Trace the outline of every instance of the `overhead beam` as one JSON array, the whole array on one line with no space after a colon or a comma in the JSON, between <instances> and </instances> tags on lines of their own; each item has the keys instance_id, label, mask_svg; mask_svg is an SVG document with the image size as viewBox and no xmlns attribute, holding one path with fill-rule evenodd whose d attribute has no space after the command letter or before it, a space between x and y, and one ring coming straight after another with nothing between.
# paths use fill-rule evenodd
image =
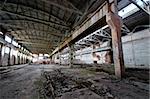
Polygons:
<instances>
[{"instance_id":1,"label":"overhead beam","mask_svg":"<svg viewBox=\"0 0 150 99\"><path fill-rule=\"evenodd\" d=\"M37 46L31 47L33 46L26 46L29 50L34 51L32 50L37 50L41 51L42 50L46 50L51 51L53 49L47 48L42 48Z\"/></svg>"},{"instance_id":2,"label":"overhead beam","mask_svg":"<svg viewBox=\"0 0 150 99\"><path fill-rule=\"evenodd\" d=\"M33 11L43 13L49 15L53 18L61 22L65 25L67 25L67 23L62 19L57 16L53 15L54 14L47 12L49 11L45 11L39 8L36 8L31 6L27 6L21 3L17 3L17 4L13 2L9 1L8 0L5 6L8 5L12 5L16 7L16 10L18 6L20 6L25 9L27 9L25 12L30 11L28 9L32 9L30 10Z\"/></svg>"},{"instance_id":3,"label":"overhead beam","mask_svg":"<svg viewBox=\"0 0 150 99\"><path fill-rule=\"evenodd\" d=\"M36 41L38 43L43 43L41 42L46 43L50 43L50 41L40 38L25 38L21 37L20 39L18 38L15 39L19 41L17 42L23 41L27 41L31 42L34 41L35 42Z\"/></svg>"},{"instance_id":4,"label":"overhead beam","mask_svg":"<svg viewBox=\"0 0 150 99\"><path fill-rule=\"evenodd\" d=\"M0 14L5 13L9 14L23 18L27 19L31 21L43 23L49 25L53 24L58 26L69 30L70 28L70 27L63 25L53 22L40 19L29 16L21 14L18 13L5 10L1 9L3 10L0 10Z\"/></svg>"},{"instance_id":5,"label":"overhead beam","mask_svg":"<svg viewBox=\"0 0 150 99\"><path fill-rule=\"evenodd\" d=\"M65 4L66 3L76 10L82 13L75 5L68 0L65 0Z\"/></svg>"},{"instance_id":6,"label":"overhead beam","mask_svg":"<svg viewBox=\"0 0 150 99\"><path fill-rule=\"evenodd\" d=\"M61 36L62 38L63 34L61 33L55 33L47 31L44 31L32 28L31 29L24 27L13 25L12 24L0 23L0 25L5 26L12 27L13 28L17 28L23 30L34 30L48 33L52 35L59 36ZM60 32L59 30L58 32Z\"/></svg>"},{"instance_id":7,"label":"overhead beam","mask_svg":"<svg viewBox=\"0 0 150 99\"><path fill-rule=\"evenodd\" d=\"M90 17L88 17L79 27L81 28L77 28L74 32L73 30L71 34L72 34L70 37L60 44L60 46L55 49L52 53L51 55L52 55L58 52L58 51L63 49L64 48L70 43L74 41L75 42L78 38L80 36L84 34L84 36L86 31L87 33L85 34L90 33L91 33L91 30L90 32L86 29L88 29L92 28L93 33L94 32L93 28L91 27L95 25L93 24L97 24L96 23L101 21L101 23L105 23L100 25L106 25L106 21L103 20L103 18L105 18L108 11L108 6L107 2L104 2L96 11L92 13Z\"/></svg>"},{"instance_id":8,"label":"overhead beam","mask_svg":"<svg viewBox=\"0 0 150 99\"><path fill-rule=\"evenodd\" d=\"M47 49L51 49L53 47L49 46L45 46L41 45L39 46L31 44L33 45L26 44L22 44L28 48L36 48Z\"/></svg>"},{"instance_id":9,"label":"overhead beam","mask_svg":"<svg viewBox=\"0 0 150 99\"><path fill-rule=\"evenodd\" d=\"M43 45L50 46L50 43L49 45L46 43L39 43L35 42L23 41L19 41L19 43L27 44L28 46L28 44L31 45L31 44L36 45L40 45L38 46Z\"/></svg>"},{"instance_id":10,"label":"overhead beam","mask_svg":"<svg viewBox=\"0 0 150 99\"><path fill-rule=\"evenodd\" d=\"M98 0L91 0L93 1L89 0L85 5L86 8L85 8L84 12L80 17L78 21L74 24L73 28L74 28L80 24L86 16L88 13L88 11L92 4ZM90 2L89 3L89 1L90 1Z\"/></svg>"},{"instance_id":11,"label":"overhead beam","mask_svg":"<svg viewBox=\"0 0 150 99\"><path fill-rule=\"evenodd\" d=\"M32 40L28 39L27 40L23 39L23 40L18 39L18 43L27 44L38 44L36 45L40 44L44 44L48 46L49 45L53 46L57 46L58 45L54 42L49 42L41 40L35 40L37 39Z\"/></svg>"},{"instance_id":12,"label":"overhead beam","mask_svg":"<svg viewBox=\"0 0 150 99\"><path fill-rule=\"evenodd\" d=\"M62 5L57 2L53 1L54 2L47 0L40 0L46 3L57 7L66 11L75 13L80 15L84 14L82 12L76 9L65 7L67 6ZM61 3L62 3L62 2L61 1Z\"/></svg>"},{"instance_id":13,"label":"overhead beam","mask_svg":"<svg viewBox=\"0 0 150 99\"><path fill-rule=\"evenodd\" d=\"M30 49L33 54L38 53L36 54L43 53L48 53L52 51L51 49L38 48L29 48L29 51Z\"/></svg>"},{"instance_id":14,"label":"overhead beam","mask_svg":"<svg viewBox=\"0 0 150 99\"><path fill-rule=\"evenodd\" d=\"M24 24L25 23L30 23L43 25L56 29L53 27L52 26L53 25L54 25L59 26L66 29L69 29L69 27L63 25L58 23L54 24L53 23L48 23L48 24L39 22L33 20L29 20L19 19L14 19L16 20L13 19L9 20L1 20L1 23L8 23L9 22L20 23ZM49 25L51 24L52 24L52 25ZM57 31L58 31L58 30L57 29Z\"/></svg>"},{"instance_id":15,"label":"overhead beam","mask_svg":"<svg viewBox=\"0 0 150 99\"><path fill-rule=\"evenodd\" d=\"M25 37L29 36L27 37L38 37L48 39L46 40L54 40L54 39L53 39L54 37L48 34L48 35L43 34L41 37L41 35L37 35L36 33L31 32L30 34L24 33L22 33L26 31L14 31L16 32L11 32L12 35L16 37L21 37L21 36ZM56 36L57 39L55 39L55 40L58 40L58 39ZM32 33L32 34L31 35L31 33Z\"/></svg>"}]
</instances>

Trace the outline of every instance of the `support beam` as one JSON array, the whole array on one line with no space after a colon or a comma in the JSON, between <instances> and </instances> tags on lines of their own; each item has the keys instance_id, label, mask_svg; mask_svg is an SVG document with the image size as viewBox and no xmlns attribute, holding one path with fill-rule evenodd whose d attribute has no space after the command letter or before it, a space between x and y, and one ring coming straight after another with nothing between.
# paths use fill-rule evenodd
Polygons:
<instances>
[{"instance_id":1,"label":"support beam","mask_svg":"<svg viewBox=\"0 0 150 99\"><path fill-rule=\"evenodd\" d=\"M26 45L32 45L41 46L45 46L49 47L51 45L48 43L44 43L32 42L25 41L21 41L18 43L22 43Z\"/></svg>"},{"instance_id":2,"label":"support beam","mask_svg":"<svg viewBox=\"0 0 150 99\"><path fill-rule=\"evenodd\" d=\"M74 9L82 13L77 7L68 0L66 0L64 1Z\"/></svg>"},{"instance_id":3,"label":"support beam","mask_svg":"<svg viewBox=\"0 0 150 99\"><path fill-rule=\"evenodd\" d=\"M17 40L19 43L23 41L27 42L31 42L44 43L48 44L49 43L50 45L50 42L46 40L39 39L33 38L27 39L29 38L20 38L22 39L17 39Z\"/></svg>"},{"instance_id":4,"label":"support beam","mask_svg":"<svg viewBox=\"0 0 150 99\"><path fill-rule=\"evenodd\" d=\"M33 30L41 32L46 32L52 35L61 36L63 36L63 34L59 33L61 32L57 30L55 30L59 32L56 33L50 31L46 31L37 29L24 27L20 26L12 25L13 24L0 23L0 25L7 26L8 27L15 28L23 30ZM18 29L18 31L19 31L19 30ZM15 31L14 30L14 32L15 32Z\"/></svg>"},{"instance_id":5,"label":"support beam","mask_svg":"<svg viewBox=\"0 0 150 99\"><path fill-rule=\"evenodd\" d=\"M22 13L31 11L36 12L37 12L49 15L53 18L57 20L65 25L69 24L64 21L64 20L53 14L48 12L49 11L44 11L43 9L37 8L30 6L25 5L21 3L17 3L17 4L13 2L9 1L8 0L5 6L8 6L6 5L11 6L13 5L16 9L16 13L17 12L17 8L20 7L24 9L25 11L20 12ZM2 7L1 8L2 10Z\"/></svg>"},{"instance_id":6,"label":"support beam","mask_svg":"<svg viewBox=\"0 0 150 99\"><path fill-rule=\"evenodd\" d=\"M125 68L124 66L123 53L121 39L121 28L122 24L120 18L117 13L118 13L116 6L117 8L117 0L109 0L112 2L109 2L108 11L108 12L106 16L106 20L108 24L111 29L112 39L113 55L114 62L115 68L115 75L119 78L123 77L125 73Z\"/></svg>"},{"instance_id":7,"label":"support beam","mask_svg":"<svg viewBox=\"0 0 150 99\"><path fill-rule=\"evenodd\" d=\"M57 23L57 25L49 22L50 23L44 23L32 20L16 19L14 20L15 19L11 20L1 20L1 23L12 23L19 24L17 23L22 24L30 24L41 25L49 27L56 29L57 28L55 28L49 24L51 24L57 26L59 26L65 29L69 29L70 28L66 26L61 24ZM58 30L57 29L57 31L58 31Z\"/></svg>"},{"instance_id":8,"label":"support beam","mask_svg":"<svg viewBox=\"0 0 150 99\"><path fill-rule=\"evenodd\" d=\"M46 24L51 25L51 24L56 25L63 28L68 29L70 29L70 27L60 24L53 22L40 19L36 18L26 15L20 14L15 12L4 10L0 10L0 14L5 13L16 16L27 19L31 21L38 22Z\"/></svg>"},{"instance_id":9,"label":"support beam","mask_svg":"<svg viewBox=\"0 0 150 99\"><path fill-rule=\"evenodd\" d=\"M76 9L70 8L60 4L61 3L56 2L52 2L48 0L41 0L46 3L57 7L66 11L75 13L80 15L84 14L82 12ZM61 2L63 2L62 0Z\"/></svg>"},{"instance_id":10,"label":"support beam","mask_svg":"<svg viewBox=\"0 0 150 99\"><path fill-rule=\"evenodd\" d=\"M86 7L83 14L81 15L83 16L78 16L80 17L78 21L78 17L76 21L78 22L75 22L74 26L72 27L75 28L76 27L81 23L88 13L88 11L92 4L96 2L98 0L89 0L85 5Z\"/></svg>"},{"instance_id":11,"label":"support beam","mask_svg":"<svg viewBox=\"0 0 150 99\"><path fill-rule=\"evenodd\" d=\"M73 42L75 42L78 37L82 35L86 35L90 34L90 33L95 31L97 29L92 27L93 26L97 23L97 22L102 23L99 28L103 26L101 25L106 25L106 21L102 20L105 19L106 14L108 11L107 2L104 2L96 11L91 14L91 16L86 19L81 25L82 26L78 26L80 27L75 29L77 30L72 31L71 35L72 34L70 37L60 44L60 46L55 49L51 55L55 54L56 53L60 50L61 50L66 47L68 43ZM88 31L88 29L91 29L91 31Z\"/></svg>"}]
</instances>

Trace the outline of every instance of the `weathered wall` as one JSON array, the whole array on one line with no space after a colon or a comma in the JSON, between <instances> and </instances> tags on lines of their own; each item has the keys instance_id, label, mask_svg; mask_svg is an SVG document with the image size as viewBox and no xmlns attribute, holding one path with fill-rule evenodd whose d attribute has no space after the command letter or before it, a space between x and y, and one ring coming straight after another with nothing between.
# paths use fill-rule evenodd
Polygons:
<instances>
[{"instance_id":1,"label":"weathered wall","mask_svg":"<svg viewBox=\"0 0 150 99\"><path fill-rule=\"evenodd\" d=\"M0 53L1 57L1 61L0 66L17 65L15 64L24 64L28 62L25 60L27 60L27 56L24 54L23 54L16 49L11 48L10 52L7 52L6 54L6 46L2 46L1 50L0 51L1 55Z\"/></svg>"},{"instance_id":2,"label":"weathered wall","mask_svg":"<svg viewBox=\"0 0 150 99\"><path fill-rule=\"evenodd\" d=\"M150 65L150 33L148 29L138 32L122 37L123 50L125 66L128 67L141 67L148 68ZM76 51L75 52L75 56L74 63L77 64L82 64L86 63L87 64L93 64L95 59L99 65L100 64L106 63L106 55L108 52L109 51L95 52L93 56L92 54L93 49L92 46L87 48L86 48ZM69 64L69 53L60 55L58 52L54 57L53 59L55 63L68 64ZM101 45L101 48L107 46L108 42L106 42ZM62 58L59 58L60 57Z\"/></svg>"},{"instance_id":3,"label":"weathered wall","mask_svg":"<svg viewBox=\"0 0 150 99\"><path fill-rule=\"evenodd\" d=\"M147 29L127 36L122 37L123 48L124 60L126 66L131 67L135 66L137 67L141 67L145 68L150 66L150 31Z\"/></svg>"}]
</instances>

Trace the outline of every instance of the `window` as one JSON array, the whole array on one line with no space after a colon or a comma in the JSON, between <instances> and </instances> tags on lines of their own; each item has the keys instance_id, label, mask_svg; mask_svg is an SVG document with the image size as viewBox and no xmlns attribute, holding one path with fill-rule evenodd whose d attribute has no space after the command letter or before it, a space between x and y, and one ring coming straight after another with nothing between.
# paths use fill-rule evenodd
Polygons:
<instances>
[{"instance_id":1,"label":"window","mask_svg":"<svg viewBox=\"0 0 150 99\"><path fill-rule=\"evenodd\" d=\"M43 55L44 54L40 54L38 55L42 57Z\"/></svg>"},{"instance_id":2,"label":"window","mask_svg":"<svg viewBox=\"0 0 150 99\"><path fill-rule=\"evenodd\" d=\"M8 41L6 42L11 43L11 38L6 35L5 37L5 41Z\"/></svg>"},{"instance_id":3,"label":"window","mask_svg":"<svg viewBox=\"0 0 150 99\"><path fill-rule=\"evenodd\" d=\"M9 54L10 50L10 48L9 47L5 47L5 53Z\"/></svg>"},{"instance_id":4,"label":"window","mask_svg":"<svg viewBox=\"0 0 150 99\"><path fill-rule=\"evenodd\" d=\"M49 55L48 54L44 54L45 57L49 57Z\"/></svg>"},{"instance_id":5,"label":"window","mask_svg":"<svg viewBox=\"0 0 150 99\"><path fill-rule=\"evenodd\" d=\"M118 12L119 16L122 16L120 17L125 18L140 10L137 6L132 3L130 4L129 5L125 7L121 10ZM143 2L148 3L147 2L149 1L147 0L143 0L144 1L142 2L142 0L137 0L136 1L136 2L139 6L143 7L144 5L144 3Z\"/></svg>"},{"instance_id":6,"label":"window","mask_svg":"<svg viewBox=\"0 0 150 99\"><path fill-rule=\"evenodd\" d=\"M0 35L4 35L3 34L0 30Z\"/></svg>"},{"instance_id":7,"label":"window","mask_svg":"<svg viewBox=\"0 0 150 99\"><path fill-rule=\"evenodd\" d=\"M14 41L12 41L12 44L17 47L18 45L18 43Z\"/></svg>"}]
</instances>

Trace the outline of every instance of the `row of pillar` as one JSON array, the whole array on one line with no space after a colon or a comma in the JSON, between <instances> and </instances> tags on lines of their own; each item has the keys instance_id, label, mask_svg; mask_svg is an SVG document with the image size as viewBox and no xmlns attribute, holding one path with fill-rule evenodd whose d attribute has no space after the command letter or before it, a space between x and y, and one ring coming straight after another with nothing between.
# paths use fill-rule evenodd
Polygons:
<instances>
[{"instance_id":1,"label":"row of pillar","mask_svg":"<svg viewBox=\"0 0 150 99\"><path fill-rule=\"evenodd\" d=\"M19 64L23 64L27 63L29 59L28 60L27 55L26 55L21 52L19 52L19 49L13 46L12 41L13 43L14 38L12 36L11 40L12 39L10 43L5 43L7 42L3 43L0 43L0 66L5 66ZM5 29L0 28L0 29L3 33L3 35L0 35L0 38L4 41L5 41L5 37L6 31L3 30ZM8 51L10 52L7 52Z\"/></svg>"},{"instance_id":2,"label":"row of pillar","mask_svg":"<svg viewBox=\"0 0 150 99\"><path fill-rule=\"evenodd\" d=\"M15 49L8 47L10 49L9 52L10 53L5 53L6 47L8 46L2 45L1 44L0 53L0 66L9 66L7 65L11 66L9 65L23 64L27 63L29 59L28 59L26 54L26 57L24 53L23 55L22 53L18 51L14 54L13 50Z\"/></svg>"}]
</instances>

